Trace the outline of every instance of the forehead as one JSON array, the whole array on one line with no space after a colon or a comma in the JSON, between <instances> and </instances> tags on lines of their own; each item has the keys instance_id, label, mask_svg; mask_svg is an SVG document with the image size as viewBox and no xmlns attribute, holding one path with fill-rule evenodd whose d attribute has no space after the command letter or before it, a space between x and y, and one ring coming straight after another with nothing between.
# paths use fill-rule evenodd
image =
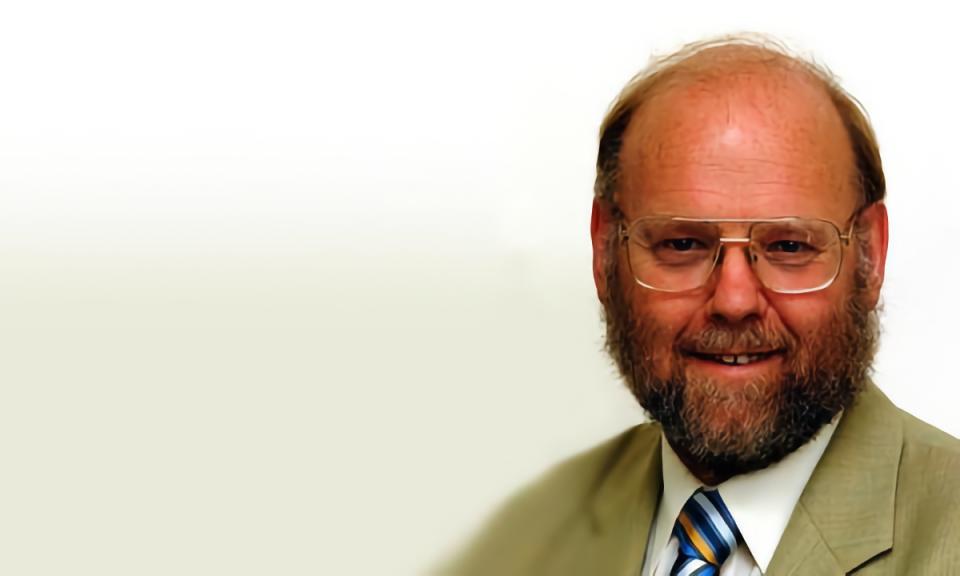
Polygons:
<instances>
[{"instance_id":1,"label":"forehead","mask_svg":"<svg viewBox=\"0 0 960 576\"><path fill-rule=\"evenodd\" d=\"M855 166L850 142L843 123L825 90L807 77L785 71L749 70L687 81L663 89L636 111L624 136L620 157L621 178L616 200L629 218L658 213L707 218L763 218L798 215L841 220L856 208Z\"/></svg>"}]
</instances>

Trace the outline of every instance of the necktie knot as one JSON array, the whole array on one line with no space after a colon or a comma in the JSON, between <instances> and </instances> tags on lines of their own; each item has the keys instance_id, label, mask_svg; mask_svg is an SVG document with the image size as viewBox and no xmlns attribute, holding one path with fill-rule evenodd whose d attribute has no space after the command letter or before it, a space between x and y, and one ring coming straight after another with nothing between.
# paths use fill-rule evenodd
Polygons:
<instances>
[{"instance_id":1,"label":"necktie knot","mask_svg":"<svg viewBox=\"0 0 960 576\"><path fill-rule=\"evenodd\" d=\"M674 526L673 534L678 540L678 558L670 572L670 576L714 575L718 574L719 568L738 545L742 537L729 511L717 491L700 488L687 500L680 513Z\"/></svg>"}]
</instances>

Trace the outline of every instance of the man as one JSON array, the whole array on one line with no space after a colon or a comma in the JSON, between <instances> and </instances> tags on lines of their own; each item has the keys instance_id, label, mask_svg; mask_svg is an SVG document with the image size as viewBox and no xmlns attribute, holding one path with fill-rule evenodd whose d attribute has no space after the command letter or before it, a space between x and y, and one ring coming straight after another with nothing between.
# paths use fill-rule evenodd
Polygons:
<instances>
[{"instance_id":1,"label":"man","mask_svg":"<svg viewBox=\"0 0 960 576\"><path fill-rule=\"evenodd\" d=\"M960 442L898 410L867 378L877 339L876 311L884 275L887 240L884 176L872 128L857 105L825 71L772 45L734 39L691 46L654 64L626 87L602 124L591 230L596 287L605 312L608 347L630 389L653 420L563 464L515 498L450 572L458 574L748 575L763 574L960 574Z\"/></svg>"}]
</instances>

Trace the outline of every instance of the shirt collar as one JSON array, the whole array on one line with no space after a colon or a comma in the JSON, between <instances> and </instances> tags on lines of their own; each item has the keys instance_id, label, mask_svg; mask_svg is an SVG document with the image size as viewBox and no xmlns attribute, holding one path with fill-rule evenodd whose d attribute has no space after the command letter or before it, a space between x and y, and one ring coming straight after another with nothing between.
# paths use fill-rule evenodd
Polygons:
<instances>
[{"instance_id":1,"label":"shirt collar","mask_svg":"<svg viewBox=\"0 0 960 576\"><path fill-rule=\"evenodd\" d=\"M818 432L815 437L780 461L761 470L735 476L716 487L735 521L761 573L766 571L793 511L806 484L826 448L840 418L839 414ZM668 543L674 523L686 501L703 484L685 467L661 433L663 494L657 515L653 550L661 552Z\"/></svg>"}]
</instances>

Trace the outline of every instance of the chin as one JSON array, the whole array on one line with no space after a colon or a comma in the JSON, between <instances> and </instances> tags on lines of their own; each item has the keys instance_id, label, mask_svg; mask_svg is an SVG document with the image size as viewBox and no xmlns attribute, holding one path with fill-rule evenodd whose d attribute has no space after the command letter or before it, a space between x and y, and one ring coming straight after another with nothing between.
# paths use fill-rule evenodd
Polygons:
<instances>
[{"instance_id":1,"label":"chin","mask_svg":"<svg viewBox=\"0 0 960 576\"><path fill-rule=\"evenodd\" d=\"M669 439L684 445L688 452L695 452L705 457L711 456L726 461L734 460L742 462L744 466L756 466L765 464L748 464L769 455L769 444L776 428L780 411L777 403L778 385L767 380L756 379L733 385L728 381L721 382L691 378L684 382L679 413L670 426L662 422Z\"/></svg>"},{"instance_id":2,"label":"chin","mask_svg":"<svg viewBox=\"0 0 960 576\"><path fill-rule=\"evenodd\" d=\"M653 420L660 422L666 438L677 452L687 459L722 476L730 476L761 469L779 461L807 442L851 402L859 388L850 381L834 382L832 386L809 386L810 382L788 375L781 378L750 381L736 387L707 380L681 378L656 382L637 396ZM823 403L825 397L833 400Z\"/></svg>"}]
</instances>

